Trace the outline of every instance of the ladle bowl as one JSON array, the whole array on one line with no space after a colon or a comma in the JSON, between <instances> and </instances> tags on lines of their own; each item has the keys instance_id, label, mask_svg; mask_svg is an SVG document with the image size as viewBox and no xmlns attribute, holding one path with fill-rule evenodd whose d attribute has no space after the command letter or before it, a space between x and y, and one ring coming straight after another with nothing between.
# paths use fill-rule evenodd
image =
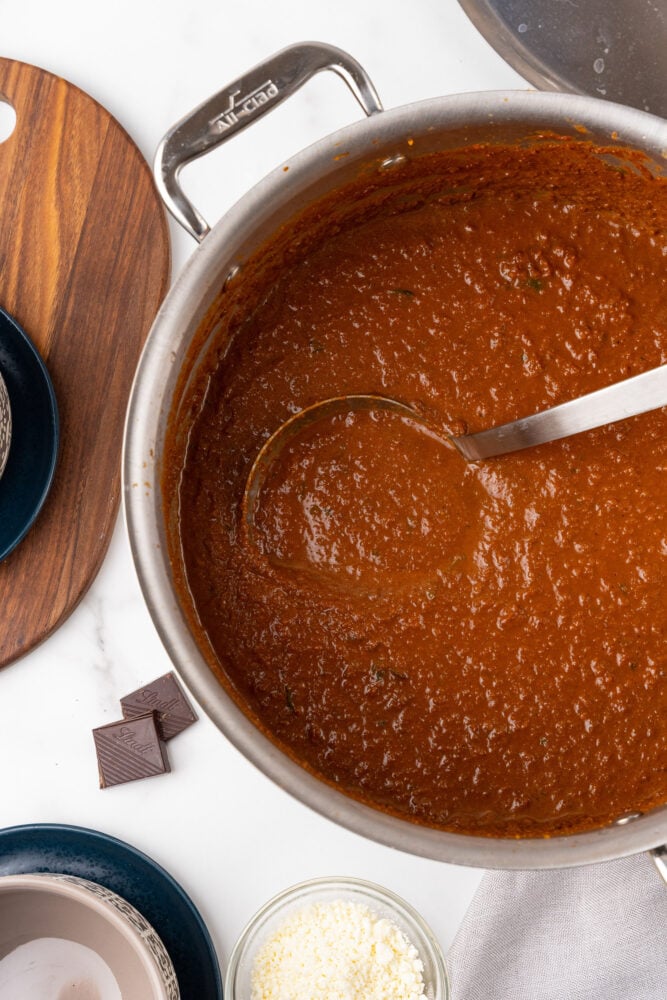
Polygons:
<instances>
[{"instance_id":1,"label":"ladle bowl","mask_svg":"<svg viewBox=\"0 0 667 1000\"><path fill-rule=\"evenodd\" d=\"M474 462L529 448L583 432L667 405L667 364L524 418L509 422L477 433L455 436L440 431L414 408L396 399L376 394L346 394L319 401L301 410L282 423L265 442L255 458L247 477L242 504L244 522L251 542L255 543L255 513L260 493L270 471L290 441L310 425L342 413L364 410L382 410L394 412L405 420L417 425L445 446L456 448L466 461Z\"/></svg>"}]
</instances>

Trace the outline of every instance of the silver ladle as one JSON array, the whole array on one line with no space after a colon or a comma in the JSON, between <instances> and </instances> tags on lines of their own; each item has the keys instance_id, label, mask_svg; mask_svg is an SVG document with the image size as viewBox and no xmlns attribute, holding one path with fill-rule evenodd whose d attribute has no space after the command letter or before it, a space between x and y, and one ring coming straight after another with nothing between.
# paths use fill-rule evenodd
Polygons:
<instances>
[{"instance_id":1,"label":"silver ladle","mask_svg":"<svg viewBox=\"0 0 667 1000\"><path fill-rule=\"evenodd\" d=\"M467 462L473 462L506 454L570 436L667 405L667 364L529 416L476 433L457 436L447 435L433 427L423 416L408 405L392 398L374 394L343 395L320 401L298 412L283 423L266 441L254 460L247 478L243 501L243 513L252 540L254 533L254 515L257 499L269 471L288 443L307 426L338 413L360 410L390 410L422 427L445 445L455 447Z\"/></svg>"}]
</instances>

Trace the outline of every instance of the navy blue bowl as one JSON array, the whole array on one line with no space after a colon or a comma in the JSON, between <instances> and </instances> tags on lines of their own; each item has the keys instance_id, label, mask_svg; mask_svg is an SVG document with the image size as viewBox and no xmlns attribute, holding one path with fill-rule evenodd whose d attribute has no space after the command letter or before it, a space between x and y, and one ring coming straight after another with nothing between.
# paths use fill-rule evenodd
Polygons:
<instances>
[{"instance_id":1,"label":"navy blue bowl","mask_svg":"<svg viewBox=\"0 0 667 1000\"><path fill-rule=\"evenodd\" d=\"M59 445L59 419L54 389L47 370L37 350L26 333L8 313L0 308L0 370L7 386L12 416L12 438L6 466L0 482L0 560L4 559L26 535L44 504L54 476Z\"/></svg>"},{"instance_id":2,"label":"navy blue bowl","mask_svg":"<svg viewBox=\"0 0 667 1000\"><path fill-rule=\"evenodd\" d=\"M150 858L130 845L100 832L73 826L50 824L33 824L0 830L0 876L44 872L72 875L92 881L106 887L132 904L154 928L168 951L176 972L182 1000L224 1000L218 959L206 926L194 904L174 878Z\"/></svg>"}]
</instances>

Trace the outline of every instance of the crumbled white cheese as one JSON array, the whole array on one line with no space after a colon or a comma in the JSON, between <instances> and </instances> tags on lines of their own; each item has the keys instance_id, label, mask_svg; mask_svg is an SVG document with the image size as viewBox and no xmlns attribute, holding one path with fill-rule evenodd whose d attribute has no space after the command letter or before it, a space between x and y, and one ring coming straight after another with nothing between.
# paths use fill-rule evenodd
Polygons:
<instances>
[{"instance_id":1,"label":"crumbled white cheese","mask_svg":"<svg viewBox=\"0 0 667 1000\"><path fill-rule=\"evenodd\" d=\"M252 969L251 1000L425 1000L422 962L416 949L393 922L380 916L365 905L341 899L326 903L311 904L289 915L258 951Z\"/></svg>"}]
</instances>

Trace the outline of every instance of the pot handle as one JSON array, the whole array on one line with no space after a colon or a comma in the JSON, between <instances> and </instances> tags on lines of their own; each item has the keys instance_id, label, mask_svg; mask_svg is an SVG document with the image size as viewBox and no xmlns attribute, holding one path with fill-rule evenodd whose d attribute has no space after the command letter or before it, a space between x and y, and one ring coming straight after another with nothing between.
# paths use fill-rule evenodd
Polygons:
<instances>
[{"instance_id":1,"label":"pot handle","mask_svg":"<svg viewBox=\"0 0 667 1000\"><path fill-rule=\"evenodd\" d=\"M667 845L662 845L653 849L649 852L660 874L667 884Z\"/></svg>"},{"instance_id":2,"label":"pot handle","mask_svg":"<svg viewBox=\"0 0 667 1000\"><path fill-rule=\"evenodd\" d=\"M154 163L154 174L159 192L168 209L180 224L199 242L208 234L210 227L184 193L178 176L185 165L226 141L281 103L321 70L330 70L342 77L368 117L382 111L382 106L372 82L360 64L344 51L326 44L310 42L290 46L273 55L224 88L185 117L169 130L159 144Z\"/></svg>"}]
</instances>

